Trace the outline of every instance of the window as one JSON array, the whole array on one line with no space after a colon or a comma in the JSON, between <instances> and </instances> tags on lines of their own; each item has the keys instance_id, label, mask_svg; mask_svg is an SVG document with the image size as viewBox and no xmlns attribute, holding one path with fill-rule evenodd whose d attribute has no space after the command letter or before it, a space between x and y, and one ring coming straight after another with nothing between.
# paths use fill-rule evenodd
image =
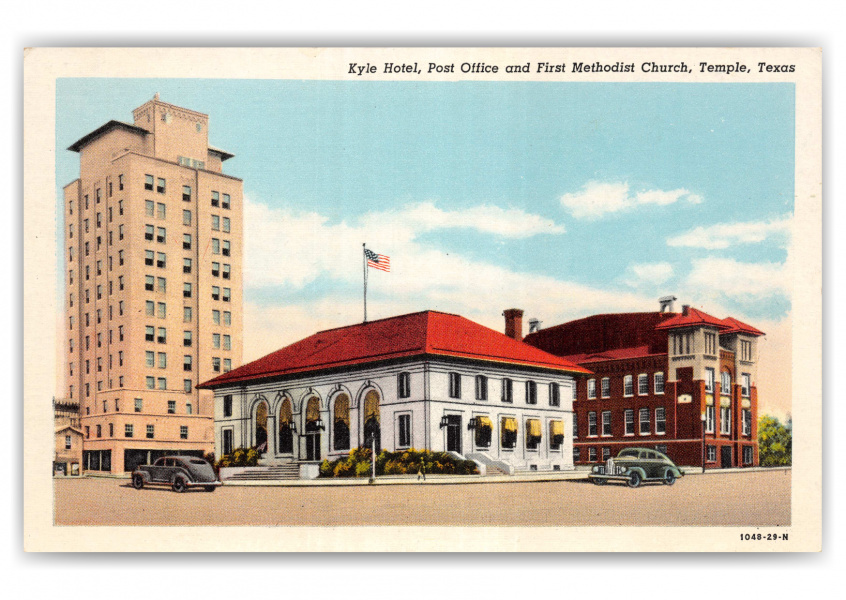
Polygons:
<instances>
[{"instance_id":1,"label":"window","mask_svg":"<svg viewBox=\"0 0 846 600\"><path fill-rule=\"evenodd\" d=\"M231 325L231 312L229 311L223 311L223 326L227 326Z\"/></svg>"},{"instance_id":2,"label":"window","mask_svg":"<svg viewBox=\"0 0 846 600\"><path fill-rule=\"evenodd\" d=\"M232 395L224 395L223 402L223 417L232 417Z\"/></svg>"},{"instance_id":3,"label":"window","mask_svg":"<svg viewBox=\"0 0 846 600\"><path fill-rule=\"evenodd\" d=\"M224 359L223 360L223 372L225 373L231 371L232 367L232 363L230 358L226 358Z\"/></svg>"},{"instance_id":4,"label":"window","mask_svg":"<svg viewBox=\"0 0 846 600\"><path fill-rule=\"evenodd\" d=\"M538 419L526 419L525 423L526 435L525 441L527 450L538 450L542 436L541 423Z\"/></svg>"},{"instance_id":5,"label":"window","mask_svg":"<svg viewBox=\"0 0 846 600\"><path fill-rule=\"evenodd\" d=\"M218 349L221 347L220 341L221 337L219 333L213 333L212 335L213 339L212 342L213 348Z\"/></svg>"},{"instance_id":6,"label":"window","mask_svg":"<svg viewBox=\"0 0 846 600\"><path fill-rule=\"evenodd\" d=\"M630 436L635 434L634 414L634 410L630 409L626 409L624 412L625 432L624 430L625 435Z\"/></svg>"},{"instance_id":7,"label":"window","mask_svg":"<svg viewBox=\"0 0 846 600\"><path fill-rule=\"evenodd\" d=\"M706 433L715 433L715 407L712 405L707 405L706 408L706 414L705 427Z\"/></svg>"},{"instance_id":8,"label":"window","mask_svg":"<svg viewBox=\"0 0 846 600\"><path fill-rule=\"evenodd\" d=\"M511 449L516 448L518 428L516 419L512 417L502 417L501 422L501 446L505 449Z\"/></svg>"},{"instance_id":9,"label":"window","mask_svg":"<svg viewBox=\"0 0 846 600\"><path fill-rule=\"evenodd\" d=\"M610 452L610 448L606 447L602 447L602 459L603 461L607 461L610 457L611 453Z\"/></svg>"},{"instance_id":10,"label":"window","mask_svg":"<svg viewBox=\"0 0 846 600\"><path fill-rule=\"evenodd\" d=\"M149 439L153 439L154 437L154 425L150 424L149 423L146 427L146 438Z\"/></svg>"},{"instance_id":11,"label":"window","mask_svg":"<svg viewBox=\"0 0 846 600\"><path fill-rule=\"evenodd\" d=\"M717 355L717 337L715 333L711 332L707 332L704 334L705 346L705 353L711 355Z\"/></svg>"},{"instance_id":12,"label":"window","mask_svg":"<svg viewBox=\"0 0 846 600\"><path fill-rule=\"evenodd\" d=\"M597 458L597 452L595 447L592 447L588 448L588 458L590 462L596 462Z\"/></svg>"},{"instance_id":13,"label":"window","mask_svg":"<svg viewBox=\"0 0 846 600\"><path fill-rule=\"evenodd\" d=\"M633 396L633 378L631 374L624 376L623 386L624 396L628 397Z\"/></svg>"},{"instance_id":14,"label":"window","mask_svg":"<svg viewBox=\"0 0 846 600\"><path fill-rule=\"evenodd\" d=\"M84 245L84 255L87 256L89 255L90 251L90 247L89 242L85 242Z\"/></svg>"},{"instance_id":15,"label":"window","mask_svg":"<svg viewBox=\"0 0 846 600\"><path fill-rule=\"evenodd\" d=\"M183 273L188 274L192 273L192 259L188 258L184 258L183 261Z\"/></svg>"},{"instance_id":16,"label":"window","mask_svg":"<svg viewBox=\"0 0 846 600\"><path fill-rule=\"evenodd\" d=\"M658 372L654 374L654 394L659 395L664 393L664 376L663 372Z\"/></svg>"},{"instance_id":17,"label":"window","mask_svg":"<svg viewBox=\"0 0 846 600\"><path fill-rule=\"evenodd\" d=\"M123 201L124 200L120 200L118 203L118 214L122 216L124 214Z\"/></svg>"},{"instance_id":18,"label":"window","mask_svg":"<svg viewBox=\"0 0 846 600\"><path fill-rule=\"evenodd\" d=\"M742 409L742 435L747 436L751 435L752 425L752 415L751 410L747 409Z\"/></svg>"},{"instance_id":19,"label":"window","mask_svg":"<svg viewBox=\"0 0 846 600\"><path fill-rule=\"evenodd\" d=\"M124 339L124 330L122 325L121 324L118 328L119 336L119 341L123 341Z\"/></svg>"},{"instance_id":20,"label":"window","mask_svg":"<svg viewBox=\"0 0 846 600\"><path fill-rule=\"evenodd\" d=\"M656 434L660 435L664 435L666 432L666 428L665 409L661 407L655 409L655 430Z\"/></svg>"},{"instance_id":21,"label":"window","mask_svg":"<svg viewBox=\"0 0 846 600\"><path fill-rule=\"evenodd\" d=\"M220 217L217 215L211 215L211 226L212 230L219 231L220 229Z\"/></svg>"},{"instance_id":22,"label":"window","mask_svg":"<svg viewBox=\"0 0 846 600\"><path fill-rule=\"evenodd\" d=\"M190 250L192 246L192 236L189 234L184 234L183 237L183 249L186 250Z\"/></svg>"},{"instance_id":23,"label":"window","mask_svg":"<svg viewBox=\"0 0 846 600\"><path fill-rule=\"evenodd\" d=\"M157 290L162 293L166 292L166 278L161 277L157 277Z\"/></svg>"},{"instance_id":24,"label":"window","mask_svg":"<svg viewBox=\"0 0 846 600\"><path fill-rule=\"evenodd\" d=\"M750 397L751 391L751 376L747 373L743 373L741 376L741 392L742 396L746 398Z\"/></svg>"},{"instance_id":25,"label":"window","mask_svg":"<svg viewBox=\"0 0 846 600\"><path fill-rule=\"evenodd\" d=\"M752 446L743 446L743 464L748 465L752 465L754 461L754 450Z\"/></svg>"},{"instance_id":26,"label":"window","mask_svg":"<svg viewBox=\"0 0 846 600\"><path fill-rule=\"evenodd\" d=\"M230 223L230 219L227 217L223 217L222 222L222 226L223 232L229 233L230 231L231 224Z\"/></svg>"},{"instance_id":27,"label":"window","mask_svg":"<svg viewBox=\"0 0 846 600\"><path fill-rule=\"evenodd\" d=\"M184 283L183 286L183 297L187 298L191 298L192 296L192 284L190 283Z\"/></svg>"},{"instance_id":28,"label":"window","mask_svg":"<svg viewBox=\"0 0 846 600\"><path fill-rule=\"evenodd\" d=\"M161 227L157 227L156 230L156 241L160 243L166 243L166 228Z\"/></svg>"},{"instance_id":29,"label":"window","mask_svg":"<svg viewBox=\"0 0 846 600\"><path fill-rule=\"evenodd\" d=\"M710 393L714 393L715 375L715 370L709 367L705 367L705 374L706 375L705 382L705 391Z\"/></svg>"},{"instance_id":30,"label":"window","mask_svg":"<svg viewBox=\"0 0 846 600\"><path fill-rule=\"evenodd\" d=\"M184 378L183 383L184 392L188 393L191 392L192 386L192 380L190 379L185 379ZM191 405L189 404L188 403L189 410ZM188 414L191 414L190 410Z\"/></svg>"},{"instance_id":31,"label":"window","mask_svg":"<svg viewBox=\"0 0 846 600\"><path fill-rule=\"evenodd\" d=\"M611 415L611 411L602 411L602 436L612 436Z\"/></svg>"},{"instance_id":32,"label":"window","mask_svg":"<svg viewBox=\"0 0 846 600\"><path fill-rule=\"evenodd\" d=\"M549 405L555 407L560 406L560 387L558 383L553 382L549 384Z\"/></svg>"},{"instance_id":33,"label":"window","mask_svg":"<svg viewBox=\"0 0 846 600\"><path fill-rule=\"evenodd\" d=\"M173 400L169 400L167 403L167 413L170 414L175 414L176 402Z\"/></svg>"},{"instance_id":34,"label":"window","mask_svg":"<svg viewBox=\"0 0 846 600\"><path fill-rule=\"evenodd\" d=\"M166 254L162 253L157 253L156 260L156 266L159 268L165 268L166 266Z\"/></svg>"},{"instance_id":35,"label":"window","mask_svg":"<svg viewBox=\"0 0 846 600\"><path fill-rule=\"evenodd\" d=\"M398 446L402 448L407 448L411 446L411 414L399 414L397 420L397 432Z\"/></svg>"},{"instance_id":36,"label":"window","mask_svg":"<svg viewBox=\"0 0 846 600\"><path fill-rule=\"evenodd\" d=\"M143 406L143 400L140 398L135 398L134 401L134 412L142 412Z\"/></svg>"},{"instance_id":37,"label":"window","mask_svg":"<svg viewBox=\"0 0 846 600\"><path fill-rule=\"evenodd\" d=\"M212 262L211 272L212 276L217 277L220 275L220 263L218 262Z\"/></svg>"},{"instance_id":38,"label":"window","mask_svg":"<svg viewBox=\"0 0 846 600\"><path fill-rule=\"evenodd\" d=\"M190 226L192 221L192 214L190 210L183 210L183 225L188 226Z\"/></svg>"},{"instance_id":39,"label":"window","mask_svg":"<svg viewBox=\"0 0 846 600\"><path fill-rule=\"evenodd\" d=\"M152 301L146 301L145 304L145 309L146 315L150 316L154 316L155 314L155 303ZM148 341L152 341L152 340L148 338ZM152 286L152 283L149 284Z\"/></svg>"},{"instance_id":40,"label":"window","mask_svg":"<svg viewBox=\"0 0 846 600\"><path fill-rule=\"evenodd\" d=\"M188 427L183 425L184 426L180 426L180 439L188 439Z\"/></svg>"},{"instance_id":41,"label":"window","mask_svg":"<svg viewBox=\"0 0 846 600\"><path fill-rule=\"evenodd\" d=\"M230 242L227 240L223 240L222 243L222 248L221 252L223 256L230 256Z\"/></svg>"},{"instance_id":42,"label":"window","mask_svg":"<svg viewBox=\"0 0 846 600\"><path fill-rule=\"evenodd\" d=\"M118 362L119 366L123 366L123 351L118 351Z\"/></svg>"},{"instance_id":43,"label":"window","mask_svg":"<svg viewBox=\"0 0 846 600\"><path fill-rule=\"evenodd\" d=\"M218 191L212 191L211 194L211 206L216 207L220 206L219 205L220 196Z\"/></svg>"},{"instance_id":44,"label":"window","mask_svg":"<svg viewBox=\"0 0 846 600\"><path fill-rule=\"evenodd\" d=\"M711 445L707 445L707 461L710 462L716 462L717 456L716 446Z\"/></svg>"},{"instance_id":45,"label":"window","mask_svg":"<svg viewBox=\"0 0 846 600\"><path fill-rule=\"evenodd\" d=\"M66 435L65 438L65 449L71 449L72 445L72 440L70 435Z\"/></svg>"},{"instance_id":46,"label":"window","mask_svg":"<svg viewBox=\"0 0 846 600\"><path fill-rule=\"evenodd\" d=\"M215 300L219 300L220 298L220 287L218 286L212 286L212 299Z\"/></svg>"},{"instance_id":47,"label":"window","mask_svg":"<svg viewBox=\"0 0 846 600\"><path fill-rule=\"evenodd\" d=\"M220 372L221 368L221 365L220 358L216 357L212 357L212 367L214 372Z\"/></svg>"},{"instance_id":48,"label":"window","mask_svg":"<svg viewBox=\"0 0 846 600\"><path fill-rule=\"evenodd\" d=\"M216 238L212 238L212 253L215 254L220 254L221 252L220 240Z\"/></svg>"},{"instance_id":49,"label":"window","mask_svg":"<svg viewBox=\"0 0 846 600\"><path fill-rule=\"evenodd\" d=\"M230 195L224 193L223 196L222 208L227 209L231 208L230 207Z\"/></svg>"},{"instance_id":50,"label":"window","mask_svg":"<svg viewBox=\"0 0 846 600\"><path fill-rule=\"evenodd\" d=\"M231 273L231 268L229 264L223 264L222 277L225 279L230 279Z\"/></svg>"},{"instance_id":51,"label":"window","mask_svg":"<svg viewBox=\"0 0 846 600\"><path fill-rule=\"evenodd\" d=\"M721 371L721 384L720 382L721 389L720 391L722 395L730 395L731 391L731 376L730 372L726 371Z\"/></svg>"},{"instance_id":52,"label":"window","mask_svg":"<svg viewBox=\"0 0 846 600\"><path fill-rule=\"evenodd\" d=\"M155 389L155 378L151 376L147 376L146 378L145 376L145 381L146 389Z\"/></svg>"},{"instance_id":53,"label":"window","mask_svg":"<svg viewBox=\"0 0 846 600\"><path fill-rule=\"evenodd\" d=\"M166 303L160 302L158 303L157 304L157 314L158 318L166 318L167 312L166 307Z\"/></svg>"},{"instance_id":54,"label":"window","mask_svg":"<svg viewBox=\"0 0 846 600\"><path fill-rule=\"evenodd\" d=\"M596 379L589 379L587 382L587 399L596 399Z\"/></svg>"},{"instance_id":55,"label":"window","mask_svg":"<svg viewBox=\"0 0 846 600\"><path fill-rule=\"evenodd\" d=\"M721 406L720 411L720 433L727 435L731 434L731 426L732 412L730 406Z\"/></svg>"},{"instance_id":56,"label":"window","mask_svg":"<svg viewBox=\"0 0 846 600\"><path fill-rule=\"evenodd\" d=\"M160 390L166 390L167 388L166 378L161 377L157 379L157 388Z\"/></svg>"},{"instance_id":57,"label":"window","mask_svg":"<svg viewBox=\"0 0 846 600\"><path fill-rule=\"evenodd\" d=\"M123 266L124 264L124 252L123 250L119 250L118 255L118 262L119 266Z\"/></svg>"},{"instance_id":58,"label":"window","mask_svg":"<svg viewBox=\"0 0 846 600\"><path fill-rule=\"evenodd\" d=\"M581 460L581 449L577 447L573 447L573 459L574 463L580 462Z\"/></svg>"},{"instance_id":59,"label":"window","mask_svg":"<svg viewBox=\"0 0 846 600\"><path fill-rule=\"evenodd\" d=\"M231 336L224 333L223 338L223 349L226 350L231 350Z\"/></svg>"},{"instance_id":60,"label":"window","mask_svg":"<svg viewBox=\"0 0 846 600\"><path fill-rule=\"evenodd\" d=\"M120 192L124 189L124 175L119 173L118 178L118 188Z\"/></svg>"},{"instance_id":61,"label":"window","mask_svg":"<svg viewBox=\"0 0 846 600\"><path fill-rule=\"evenodd\" d=\"M150 200L145 200L145 215L152 217L154 216L155 212L155 205L154 201Z\"/></svg>"},{"instance_id":62,"label":"window","mask_svg":"<svg viewBox=\"0 0 846 600\"><path fill-rule=\"evenodd\" d=\"M183 186L182 197L184 202L185 201L190 201L191 199L191 187L189 186Z\"/></svg>"},{"instance_id":63,"label":"window","mask_svg":"<svg viewBox=\"0 0 846 600\"><path fill-rule=\"evenodd\" d=\"M184 307L183 310L183 322L188 323L192 322L192 307Z\"/></svg>"},{"instance_id":64,"label":"window","mask_svg":"<svg viewBox=\"0 0 846 600\"><path fill-rule=\"evenodd\" d=\"M639 412L639 429L640 435L648 435L651 433L650 428L650 408L641 408Z\"/></svg>"},{"instance_id":65,"label":"window","mask_svg":"<svg viewBox=\"0 0 846 600\"><path fill-rule=\"evenodd\" d=\"M157 185L156 189L157 193L165 194L166 190L166 180L163 178L158 178L157 181Z\"/></svg>"},{"instance_id":66,"label":"window","mask_svg":"<svg viewBox=\"0 0 846 600\"><path fill-rule=\"evenodd\" d=\"M507 403L513 403L513 384L512 380L508 378L504 378L502 381L501 396L501 401Z\"/></svg>"},{"instance_id":67,"label":"window","mask_svg":"<svg viewBox=\"0 0 846 600\"><path fill-rule=\"evenodd\" d=\"M154 240L154 234L155 230L154 226L150 225L145 225L145 240L150 241Z\"/></svg>"},{"instance_id":68,"label":"window","mask_svg":"<svg viewBox=\"0 0 846 600\"><path fill-rule=\"evenodd\" d=\"M160 343L166 343L167 339L166 330L166 328L158 328L157 337L157 342Z\"/></svg>"},{"instance_id":69,"label":"window","mask_svg":"<svg viewBox=\"0 0 846 600\"><path fill-rule=\"evenodd\" d=\"M145 174L145 180L144 189L150 191L151 191L155 188L153 188L154 183L154 179L153 175L151 175L147 174L146 176Z\"/></svg>"},{"instance_id":70,"label":"window","mask_svg":"<svg viewBox=\"0 0 846 600\"><path fill-rule=\"evenodd\" d=\"M186 348L192 346L192 331L184 331L183 344Z\"/></svg>"},{"instance_id":71,"label":"window","mask_svg":"<svg viewBox=\"0 0 846 600\"><path fill-rule=\"evenodd\" d=\"M648 374L638 374L638 395L648 395L649 389Z\"/></svg>"},{"instance_id":72,"label":"window","mask_svg":"<svg viewBox=\"0 0 846 600\"><path fill-rule=\"evenodd\" d=\"M740 340L740 359L744 361L752 361L752 345L751 341L745 340Z\"/></svg>"},{"instance_id":73,"label":"window","mask_svg":"<svg viewBox=\"0 0 846 600\"><path fill-rule=\"evenodd\" d=\"M125 437L128 438L132 438L134 434L133 429L133 424L125 424Z\"/></svg>"},{"instance_id":74,"label":"window","mask_svg":"<svg viewBox=\"0 0 846 600\"><path fill-rule=\"evenodd\" d=\"M162 352L158 354L158 368L163 369L167 368L167 354Z\"/></svg>"},{"instance_id":75,"label":"window","mask_svg":"<svg viewBox=\"0 0 846 600\"><path fill-rule=\"evenodd\" d=\"M229 302L231 298L231 289L229 288L224 287L223 290L222 296L222 300L225 302Z\"/></svg>"},{"instance_id":76,"label":"window","mask_svg":"<svg viewBox=\"0 0 846 600\"><path fill-rule=\"evenodd\" d=\"M97 438L101 438L102 436L102 428L100 424L96 425L96 436Z\"/></svg>"},{"instance_id":77,"label":"window","mask_svg":"<svg viewBox=\"0 0 846 600\"><path fill-rule=\"evenodd\" d=\"M535 381L530 380L526 382L525 391L526 389L526 404L530 404L532 405L537 404L537 386Z\"/></svg>"},{"instance_id":78,"label":"window","mask_svg":"<svg viewBox=\"0 0 846 600\"><path fill-rule=\"evenodd\" d=\"M601 398L610 398L610 378L605 377L601 379Z\"/></svg>"},{"instance_id":79,"label":"window","mask_svg":"<svg viewBox=\"0 0 846 600\"><path fill-rule=\"evenodd\" d=\"M588 412L588 437L597 437L597 417L596 412Z\"/></svg>"},{"instance_id":80,"label":"window","mask_svg":"<svg viewBox=\"0 0 846 600\"><path fill-rule=\"evenodd\" d=\"M452 372L448 374L449 382L449 398L461 398L461 377L459 373Z\"/></svg>"},{"instance_id":81,"label":"window","mask_svg":"<svg viewBox=\"0 0 846 600\"><path fill-rule=\"evenodd\" d=\"M102 298L102 285L97 285L96 290L96 295L98 300L101 300Z\"/></svg>"}]
</instances>

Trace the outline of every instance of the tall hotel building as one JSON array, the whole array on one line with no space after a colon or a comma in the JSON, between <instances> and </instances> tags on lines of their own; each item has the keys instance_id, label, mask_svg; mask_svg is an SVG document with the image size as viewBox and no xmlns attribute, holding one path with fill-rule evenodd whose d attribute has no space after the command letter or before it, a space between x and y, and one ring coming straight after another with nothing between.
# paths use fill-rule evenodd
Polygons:
<instances>
[{"instance_id":1,"label":"tall hotel building","mask_svg":"<svg viewBox=\"0 0 846 600\"><path fill-rule=\"evenodd\" d=\"M67 400L79 404L83 446L83 470L120 473L167 453L200 454L214 451L212 392L196 389L196 385L240 365L242 345L242 180L222 173L222 163L234 155L208 145L208 115L161 102L157 96L133 111L133 124L112 120L78 140L69 149L80 154L80 177L64 187L65 255L65 375Z\"/></svg>"}]
</instances>

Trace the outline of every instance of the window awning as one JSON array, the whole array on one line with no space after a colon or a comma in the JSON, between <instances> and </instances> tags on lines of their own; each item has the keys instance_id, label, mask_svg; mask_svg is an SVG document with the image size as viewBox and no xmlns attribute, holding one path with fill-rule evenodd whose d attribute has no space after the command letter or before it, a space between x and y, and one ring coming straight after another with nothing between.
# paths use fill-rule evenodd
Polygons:
<instances>
[{"instance_id":1,"label":"window awning","mask_svg":"<svg viewBox=\"0 0 846 600\"><path fill-rule=\"evenodd\" d=\"M518 432L518 426L516 418L510 417L502 417L502 429L505 431L514 432Z\"/></svg>"},{"instance_id":2,"label":"window awning","mask_svg":"<svg viewBox=\"0 0 846 600\"><path fill-rule=\"evenodd\" d=\"M540 438L542 434L541 431L541 422L537 419L527 419L526 424L527 434L532 437Z\"/></svg>"},{"instance_id":3,"label":"window awning","mask_svg":"<svg viewBox=\"0 0 846 600\"><path fill-rule=\"evenodd\" d=\"M476 416L476 427L481 428L485 427L489 429L493 429L491 419L487 416Z\"/></svg>"},{"instance_id":4,"label":"window awning","mask_svg":"<svg viewBox=\"0 0 846 600\"><path fill-rule=\"evenodd\" d=\"M550 437L560 436L564 436L564 426L563 421L559 420L550 421Z\"/></svg>"}]
</instances>

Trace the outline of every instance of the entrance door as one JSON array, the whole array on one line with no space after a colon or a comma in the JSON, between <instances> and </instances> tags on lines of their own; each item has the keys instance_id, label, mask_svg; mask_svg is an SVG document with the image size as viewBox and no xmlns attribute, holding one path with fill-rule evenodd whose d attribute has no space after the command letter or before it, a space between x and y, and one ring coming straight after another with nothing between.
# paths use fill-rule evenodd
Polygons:
<instances>
[{"instance_id":1,"label":"entrance door","mask_svg":"<svg viewBox=\"0 0 846 600\"><path fill-rule=\"evenodd\" d=\"M316 422L311 421L306 424L305 439L305 443L306 461L316 461L320 459L321 434Z\"/></svg>"},{"instance_id":2,"label":"entrance door","mask_svg":"<svg viewBox=\"0 0 846 600\"><path fill-rule=\"evenodd\" d=\"M369 449L373 447L375 441L375 448L377 456L381 451L381 434L379 421L375 418L371 417L364 423L364 447Z\"/></svg>"},{"instance_id":3,"label":"entrance door","mask_svg":"<svg viewBox=\"0 0 846 600\"><path fill-rule=\"evenodd\" d=\"M448 451L452 451L461 454L461 422L462 420L460 415L449 415L447 416L446 449Z\"/></svg>"},{"instance_id":4,"label":"entrance door","mask_svg":"<svg viewBox=\"0 0 846 600\"><path fill-rule=\"evenodd\" d=\"M721 468L732 468L732 446L722 446L721 449Z\"/></svg>"}]
</instances>

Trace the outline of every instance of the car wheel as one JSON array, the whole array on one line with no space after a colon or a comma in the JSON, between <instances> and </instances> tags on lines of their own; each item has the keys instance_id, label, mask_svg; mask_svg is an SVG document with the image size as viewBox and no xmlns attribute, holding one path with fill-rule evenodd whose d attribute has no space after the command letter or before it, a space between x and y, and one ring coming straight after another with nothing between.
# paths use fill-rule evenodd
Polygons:
<instances>
[{"instance_id":1,"label":"car wheel","mask_svg":"<svg viewBox=\"0 0 846 600\"><path fill-rule=\"evenodd\" d=\"M185 480L181 476L174 479L172 486L173 491L180 493L184 492L187 488Z\"/></svg>"},{"instance_id":2,"label":"car wheel","mask_svg":"<svg viewBox=\"0 0 846 600\"><path fill-rule=\"evenodd\" d=\"M595 485L600 486L604 485L608 482L605 479L595 478L592 480Z\"/></svg>"},{"instance_id":3,"label":"car wheel","mask_svg":"<svg viewBox=\"0 0 846 600\"><path fill-rule=\"evenodd\" d=\"M642 480L640 474L636 471L631 473L627 482L627 485L632 488L637 488L640 484Z\"/></svg>"},{"instance_id":4,"label":"car wheel","mask_svg":"<svg viewBox=\"0 0 846 600\"><path fill-rule=\"evenodd\" d=\"M204 488L206 492L213 492L216 490L216 486L207 486Z\"/></svg>"},{"instance_id":5,"label":"car wheel","mask_svg":"<svg viewBox=\"0 0 846 600\"><path fill-rule=\"evenodd\" d=\"M142 475L135 475L132 479L132 484L134 488L139 490L143 488L144 484L144 479Z\"/></svg>"},{"instance_id":6,"label":"car wheel","mask_svg":"<svg viewBox=\"0 0 846 600\"><path fill-rule=\"evenodd\" d=\"M669 470L665 473L664 481L663 479L664 484L670 486L674 484L676 480L676 477L673 471Z\"/></svg>"}]
</instances>

